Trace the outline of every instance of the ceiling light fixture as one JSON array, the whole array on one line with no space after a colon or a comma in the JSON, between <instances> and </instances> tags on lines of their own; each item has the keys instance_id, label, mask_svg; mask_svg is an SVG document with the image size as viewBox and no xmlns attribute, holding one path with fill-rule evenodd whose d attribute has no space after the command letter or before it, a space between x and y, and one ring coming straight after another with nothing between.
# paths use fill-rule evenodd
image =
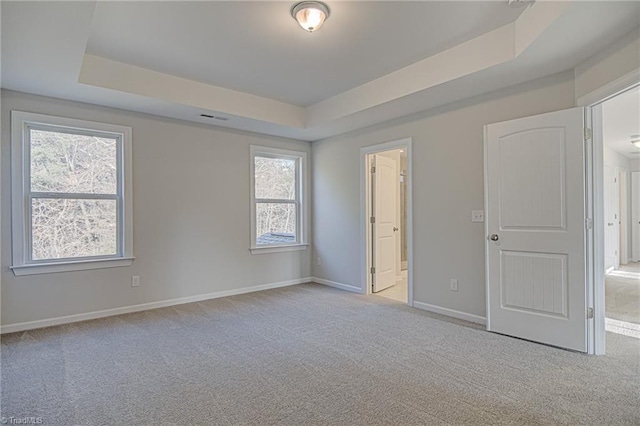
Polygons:
<instances>
[{"instance_id":1,"label":"ceiling light fixture","mask_svg":"<svg viewBox=\"0 0 640 426\"><path fill-rule=\"evenodd\" d=\"M640 135L632 135L631 138L631 142L636 148L640 148Z\"/></svg>"},{"instance_id":2,"label":"ceiling light fixture","mask_svg":"<svg viewBox=\"0 0 640 426\"><path fill-rule=\"evenodd\" d=\"M296 20L303 29L309 32L313 32L317 30L322 26L324 22L329 16L330 12L328 6L323 3L315 1L304 1L293 6L291 13L292 17Z\"/></svg>"}]
</instances>

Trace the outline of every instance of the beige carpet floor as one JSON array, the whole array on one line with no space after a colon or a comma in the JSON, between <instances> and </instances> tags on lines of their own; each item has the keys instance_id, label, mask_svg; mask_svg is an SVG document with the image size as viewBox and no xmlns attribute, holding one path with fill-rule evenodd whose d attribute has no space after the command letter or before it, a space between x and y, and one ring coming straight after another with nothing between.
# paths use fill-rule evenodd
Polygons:
<instances>
[{"instance_id":1,"label":"beige carpet floor","mask_svg":"<svg viewBox=\"0 0 640 426\"><path fill-rule=\"evenodd\" d=\"M500 424L640 425L640 339L608 334L608 355L597 358L490 333L473 325L417 310L381 297L357 295L314 284L308 284L3 336L1 343L1 414L5 417L42 416L43 424L64 425L389 425Z\"/></svg>"},{"instance_id":2,"label":"beige carpet floor","mask_svg":"<svg viewBox=\"0 0 640 426\"><path fill-rule=\"evenodd\" d=\"M605 276L605 293L606 317L617 320L636 324L640 324L640 263L630 263L627 265L621 265L619 269L613 271Z\"/></svg>"}]
</instances>

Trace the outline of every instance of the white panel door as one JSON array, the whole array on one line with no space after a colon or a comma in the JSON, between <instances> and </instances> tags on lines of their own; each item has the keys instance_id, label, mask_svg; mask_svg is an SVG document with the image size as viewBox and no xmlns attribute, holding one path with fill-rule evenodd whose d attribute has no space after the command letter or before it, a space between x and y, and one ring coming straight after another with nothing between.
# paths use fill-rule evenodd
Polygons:
<instances>
[{"instance_id":1,"label":"white panel door","mask_svg":"<svg viewBox=\"0 0 640 426\"><path fill-rule=\"evenodd\" d=\"M631 224L632 236L632 259L637 262L640 261L640 172L636 171L631 173L632 178L631 181L631 197L630 201L632 206Z\"/></svg>"},{"instance_id":2,"label":"white panel door","mask_svg":"<svg viewBox=\"0 0 640 426\"><path fill-rule=\"evenodd\" d=\"M380 155L375 155L375 167L373 193L373 215L375 219L373 226L373 239L374 243L373 258L373 263L375 270L373 277L373 291L378 292L395 284L396 276L396 233L394 229L398 226L397 208L398 182L398 167L397 162L390 158Z\"/></svg>"},{"instance_id":3,"label":"white panel door","mask_svg":"<svg viewBox=\"0 0 640 426\"><path fill-rule=\"evenodd\" d=\"M582 108L566 110L489 125L485 127L486 184L487 330L582 352L587 352L587 339L585 259L585 193L584 112Z\"/></svg>"},{"instance_id":4,"label":"white panel door","mask_svg":"<svg viewBox=\"0 0 640 426\"><path fill-rule=\"evenodd\" d=\"M618 241L619 237L618 200L617 173L616 168L605 164L604 169L604 197L605 231L605 270L615 269L619 267L618 260Z\"/></svg>"}]
</instances>

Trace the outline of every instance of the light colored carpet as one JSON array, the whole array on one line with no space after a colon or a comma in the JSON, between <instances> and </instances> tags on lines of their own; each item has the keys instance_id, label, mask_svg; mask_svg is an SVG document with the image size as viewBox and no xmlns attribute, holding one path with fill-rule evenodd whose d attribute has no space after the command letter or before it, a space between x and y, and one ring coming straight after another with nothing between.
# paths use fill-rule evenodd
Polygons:
<instances>
[{"instance_id":1,"label":"light colored carpet","mask_svg":"<svg viewBox=\"0 0 640 426\"><path fill-rule=\"evenodd\" d=\"M627 265L621 265L619 269L613 271L605 276L605 293L606 317L616 320L640 325L640 263L631 263Z\"/></svg>"},{"instance_id":2,"label":"light colored carpet","mask_svg":"<svg viewBox=\"0 0 640 426\"><path fill-rule=\"evenodd\" d=\"M314 284L309 284L2 336L2 417L42 416L45 425L125 425L129 424L212 425L355 425L528 424L640 425L640 339L608 334L608 356L592 357L485 332L480 327L417 310L385 298L352 294Z\"/></svg>"}]
</instances>

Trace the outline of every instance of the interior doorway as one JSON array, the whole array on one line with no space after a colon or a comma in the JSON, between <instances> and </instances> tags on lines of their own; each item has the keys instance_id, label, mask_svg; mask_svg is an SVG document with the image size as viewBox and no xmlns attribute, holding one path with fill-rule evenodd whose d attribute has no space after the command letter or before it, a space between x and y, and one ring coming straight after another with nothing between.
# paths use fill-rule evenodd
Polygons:
<instances>
[{"instance_id":1,"label":"interior doorway","mask_svg":"<svg viewBox=\"0 0 640 426\"><path fill-rule=\"evenodd\" d=\"M640 339L640 253L633 241L640 240L640 180L640 151L640 86L636 86L603 101L597 110L601 115L601 132L603 149L604 255L604 279L605 331Z\"/></svg>"},{"instance_id":2,"label":"interior doorway","mask_svg":"<svg viewBox=\"0 0 640 426\"><path fill-rule=\"evenodd\" d=\"M363 282L366 294L372 294L412 305L413 295L411 266L412 240L411 195L411 139L401 140L362 148L362 185L363 253L364 257Z\"/></svg>"}]
</instances>

